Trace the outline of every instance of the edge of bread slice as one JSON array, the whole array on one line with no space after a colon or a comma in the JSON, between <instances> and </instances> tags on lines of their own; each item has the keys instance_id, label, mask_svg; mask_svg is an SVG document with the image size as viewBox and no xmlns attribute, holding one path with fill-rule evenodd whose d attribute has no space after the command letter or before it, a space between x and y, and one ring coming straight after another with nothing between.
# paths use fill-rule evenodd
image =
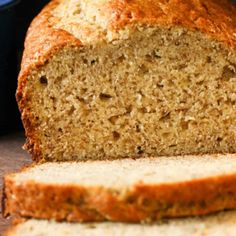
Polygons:
<instances>
[{"instance_id":1,"label":"edge of bread slice","mask_svg":"<svg viewBox=\"0 0 236 236\"><path fill-rule=\"evenodd\" d=\"M178 236L184 236L188 235L195 236L234 236L236 229L236 212L232 211L233 212L225 212L208 217L171 220L150 225L114 223L89 223L85 224L69 223L64 222L62 223L58 223L53 221L39 220L32 219L19 224L11 228L3 236L39 236L37 235L46 236L56 235L59 236L99 236L101 235L110 236L114 235L119 236L150 236L154 235L171 236L175 235Z\"/></svg>"},{"instance_id":2,"label":"edge of bread slice","mask_svg":"<svg viewBox=\"0 0 236 236\"><path fill-rule=\"evenodd\" d=\"M46 163L27 168L19 173L7 175L5 179L5 215L11 214L23 217L32 217L36 218L62 220L77 222L100 221L108 220L112 221L131 222L155 221L162 218L167 218L198 215L203 215L226 209L236 209L236 155L204 155L204 156L162 157L157 158L129 159L109 161L91 161L79 163L74 162L68 163Z\"/></svg>"}]
</instances>

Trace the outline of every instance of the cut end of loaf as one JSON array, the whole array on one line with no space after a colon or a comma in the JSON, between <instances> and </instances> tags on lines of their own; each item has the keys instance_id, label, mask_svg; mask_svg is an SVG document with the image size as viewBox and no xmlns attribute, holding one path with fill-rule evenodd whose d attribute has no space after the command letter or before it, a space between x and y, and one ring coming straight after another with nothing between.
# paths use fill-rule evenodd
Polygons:
<instances>
[{"instance_id":1,"label":"cut end of loaf","mask_svg":"<svg viewBox=\"0 0 236 236\"><path fill-rule=\"evenodd\" d=\"M94 45L88 43L80 47L65 47L50 57L45 65L31 72L23 89L23 97L27 96L23 118L29 141L28 147L36 158L54 161L97 159L112 159L116 158L192 154L236 152L236 135L235 131L236 121L236 95L235 91L236 69L236 59L235 52L221 44L214 41L196 31L188 31L179 27L165 28L151 28L133 27L123 32L128 37L108 43L100 42Z\"/></svg>"}]
</instances>

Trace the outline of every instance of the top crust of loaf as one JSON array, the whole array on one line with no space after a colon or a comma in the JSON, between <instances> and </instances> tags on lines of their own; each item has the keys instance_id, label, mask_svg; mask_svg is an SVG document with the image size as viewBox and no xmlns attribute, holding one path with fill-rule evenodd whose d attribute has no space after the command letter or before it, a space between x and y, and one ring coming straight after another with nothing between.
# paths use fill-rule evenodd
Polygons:
<instances>
[{"instance_id":1,"label":"top crust of loaf","mask_svg":"<svg viewBox=\"0 0 236 236\"><path fill-rule=\"evenodd\" d=\"M106 23L105 27L108 31L117 32L127 26L138 25L169 27L178 26L186 28L190 30L198 30L218 41L225 43L235 49L236 47L236 5L232 4L229 0L210 0L206 1L200 0L150 0L146 1L138 0L99 0L95 7L100 10L99 17ZM63 4L63 0L52 0L33 21L28 31L25 43L25 48L19 77L18 100L20 100L22 87L24 83L24 79L32 68L35 68L45 63L51 54L66 45L79 46L82 44L80 39L62 29L53 27L61 20L53 14L54 9L58 7L59 4ZM90 0L86 2L89 8L95 5L94 1ZM79 4L80 0L71 0L66 4ZM79 29L79 24L73 23L76 26L75 31ZM89 36L85 29L83 35ZM93 44L100 40L95 38ZM64 16L62 21L67 19Z\"/></svg>"},{"instance_id":2,"label":"top crust of loaf","mask_svg":"<svg viewBox=\"0 0 236 236\"><path fill-rule=\"evenodd\" d=\"M38 68L46 64L52 54L65 47L81 47L87 43L96 44L102 41L122 40L125 29L141 27L140 29L150 27L177 27L200 31L214 40L221 42L227 47L228 46L235 50L236 48L236 6L228 0L194 0L190 1L186 0L149 0L145 1L141 0L104 0L94 1L90 0L83 2L86 6L81 22L97 25L106 34L91 34L87 28L81 27L80 23L75 20L70 23L73 27L67 24L67 21L70 17L71 11L69 6L75 7L81 5L82 1L76 0L52 0L34 20L29 28L25 44L25 49L22 62L21 69L18 80L17 99L22 115L22 119L26 130L26 134L29 138L26 149L31 150L34 142L34 156L40 156L40 148L35 147L36 139L35 134L32 130L34 119L27 101L30 98L22 91L27 81L28 76ZM76 11L71 14L79 14ZM83 40L84 38L89 40Z\"/></svg>"},{"instance_id":3,"label":"top crust of loaf","mask_svg":"<svg viewBox=\"0 0 236 236\"><path fill-rule=\"evenodd\" d=\"M128 25L136 24L154 26L156 25L165 27L180 26L194 30L198 30L208 35L217 40L225 43L235 48L236 46L236 6L228 0L211 0L207 1L199 0L150 0L146 1L138 0L99 0L95 7L100 9L99 17L105 21L107 30L114 31L118 31ZM27 68L35 64L39 65L46 61L50 53L59 48L67 44L76 45L80 45L80 39L76 38L72 35L60 29L54 29L53 27L58 21L57 17L53 16L52 12L59 4L63 3L63 0L52 0L34 20L31 25L28 32L25 44L25 49L20 78L24 75ZM89 8L95 4L94 1L89 0L87 4ZM74 2L74 5L79 4L80 1L70 0L67 5Z\"/></svg>"}]
</instances>

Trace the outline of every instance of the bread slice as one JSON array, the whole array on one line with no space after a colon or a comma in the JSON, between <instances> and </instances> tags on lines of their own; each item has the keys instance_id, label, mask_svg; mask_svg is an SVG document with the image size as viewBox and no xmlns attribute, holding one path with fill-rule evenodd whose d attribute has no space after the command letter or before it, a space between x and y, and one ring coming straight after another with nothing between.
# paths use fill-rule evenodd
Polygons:
<instances>
[{"instance_id":1,"label":"bread slice","mask_svg":"<svg viewBox=\"0 0 236 236\"><path fill-rule=\"evenodd\" d=\"M31 152L35 160L43 159L52 161L99 159L109 159L129 157L145 157L149 156L236 152L236 38L236 6L229 0L200 0L196 1L182 0L169 1L159 0L142 1L138 0L123 1L119 0L78 1L72 0L53 0L39 15L33 22L28 32L18 86L17 97L28 140L25 147Z\"/></svg>"},{"instance_id":2,"label":"bread slice","mask_svg":"<svg viewBox=\"0 0 236 236\"><path fill-rule=\"evenodd\" d=\"M91 161L79 163L46 163L28 168L19 173L9 175L5 177L5 215L11 214L23 217L29 217L70 221L75 222L102 221L107 220L125 222L142 222L155 221L162 218L167 218L198 215L203 215L226 209L236 209L236 155L210 155L208 156L199 156L147 158L134 160L128 159L109 161Z\"/></svg>"},{"instance_id":3,"label":"bread slice","mask_svg":"<svg viewBox=\"0 0 236 236\"><path fill-rule=\"evenodd\" d=\"M214 216L188 219L171 220L164 222L151 225L130 224L114 223L97 223L89 224L57 223L53 221L39 220L29 220L14 227L7 232L4 236L49 236L53 235L62 236L133 236L235 236L236 228L236 212L225 212Z\"/></svg>"}]
</instances>

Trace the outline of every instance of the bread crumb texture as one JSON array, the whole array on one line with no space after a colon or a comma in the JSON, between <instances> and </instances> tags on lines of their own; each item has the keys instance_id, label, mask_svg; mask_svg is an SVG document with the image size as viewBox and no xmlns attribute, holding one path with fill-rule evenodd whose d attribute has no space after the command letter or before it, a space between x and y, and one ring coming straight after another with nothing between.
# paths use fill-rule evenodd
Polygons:
<instances>
[{"instance_id":1,"label":"bread crumb texture","mask_svg":"<svg viewBox=\"0 0 236 236\"><path fill-rule=\"evenodd\" d=\"M197 156L186 156L150 158L142 158L135 160L129 158L125 159L110 161L69 162L59 163L46 163L27 168L21 172L11 176L18 185L22 184L26 182L35 182L47 184L64 185L72 185L74 184L86 186L103 186L103 187L116 189L117 191L125 188L132 189L132 187L139 184L143 184L151 186L165 184L169 185L198 180L236 174L236 156L234 155L204 155L199 157Z\"/></svg>"},{"instance_id":2,"label":"bread crumb texture","mask_svg":"<svg viewBox=\"0 0 236 236\"><path fill-rule=\"evenodd\" d=\"M193 218L167 221L152 225L148 225L113 223L102 223L98 224L94 223L84 224L58 223L51 221L29 220L16 226L3 236L23 236L27 235L36 236L40 235L45 236L50 236L54 234L60 236L79 236L77 235L90 236L92 235L97 236L104 235L131 236L129 235L138 236L144 236L157 235L170 236L174 235L183 236L187 235L198 236L235 236L235 223L236 219L235 212L224 212L226 213L221 213L215 216L200 218Z\"/></svg>"},{"instance_id":3,"label":"bread crumb texture","mask_svg":"<svg viewBox=\"0 0 236 236\"><path fill-rule=\"evenodd\" d=\"M133 0L67 1L61 0L51 2L34 21L29 30L18 88L17 97L28 139L26 146L36 159L53 160L113 159L117 158L210 153L230 153L236 151L236 36L236 7L227 0L192 1L180 0L169 0L147 1Z\"/></svg>"}]
</instances>

